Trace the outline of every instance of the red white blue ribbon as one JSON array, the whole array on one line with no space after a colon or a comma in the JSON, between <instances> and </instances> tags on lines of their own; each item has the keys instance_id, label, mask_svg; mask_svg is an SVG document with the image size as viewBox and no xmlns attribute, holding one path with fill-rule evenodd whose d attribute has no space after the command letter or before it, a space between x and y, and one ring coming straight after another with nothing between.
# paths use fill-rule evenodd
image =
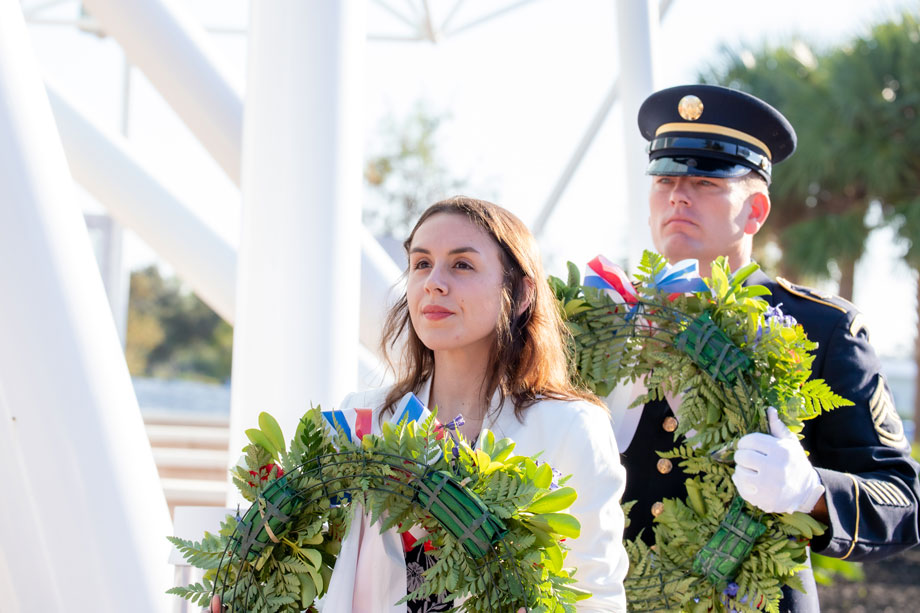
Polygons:
<instances>
[{"instance_id":1,"label":"red white blue ribbon","mask_svg":"<svg viewBox=\"0 0 920 613\"><path fill-rule=\"evenodd\" d=\"M350 408L352 409L322 411L322 416L325 420L329 429L334 433L340 428L348 441L352 442L359 441L367 434L372 433L373 423L373 411L369 408ZM410 392L400 399L393 414L389 419L390 423L399 424L405 421L421 423L428 419L431 413L419 399L416 395ZM444 426L436 422L435 426L436 430L445 429L449 431L454 431L464 424L463 417L459 416Z\"/></svg>"},{"instance_id":2,"label":"red white blue ribbon","mask_svg":"<svg viewBox=\"0 0 920 613\"><path fill-rule=\"evenodd\" d=\"M624 303L633 304L638 303L638 296L628 276L623 269L600 254L588 263L583 285L602 289L616 303L620 304Z\"/></svg>"}]
</instances>

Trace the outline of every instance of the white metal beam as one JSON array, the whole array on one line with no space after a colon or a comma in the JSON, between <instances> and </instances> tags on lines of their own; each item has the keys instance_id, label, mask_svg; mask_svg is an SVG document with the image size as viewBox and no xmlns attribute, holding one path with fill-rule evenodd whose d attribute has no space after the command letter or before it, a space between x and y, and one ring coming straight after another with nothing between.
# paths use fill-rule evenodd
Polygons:
<instances>
[{"instance_id":1,"label":"white metal beam","mask_svg":"<svg viewBox=\"0 0 920 613\"><path fill-rule=\"evenodd\" d=\"M118 222L136 233L188 283L200 298L229 323L235 323L237 254L235 246L194 213L194 208L171 192L154 174L126 140L90 121L55 88L49 85L48 93L73 178L95 197ZM391 293L401 274L400 269L364 226L359 226L358 239L361 250L360 295L360 340L365 347L376 353L385 309L394 299Z\"/></svg>"},{"instance_id":2,"label":"white metal beam","mask_svg":"<svg viewBox=\"0 0 920 613\"><path fill-rule=\"evenodd\" d=\"M647 208L649 180L645 172L647 165L647 157L644 153L646 144L637 127L636 119L640 105L654 90L654 66L653 57L660 18L657 0L637 0L628 2L615 2L617 9L617 32L620 73L623 135L621 142L625 152L624 161L627 199L628 231L626 236L628 265L632 267L638 264L643 249L652 247L650 232L647 222L648 214Z\"/></svg>"},{"instance_id":3,"label":"white metal beam","mask_svg":"<svg viewBox=\"0 0 920 613\"><path fill-rule=\"evenodd\" d=\"M230 178L238 184L240 172L241 129L242 103L238 87L233 86L227 70L222 69L219 55L212 49L206 33L180 6L168 0L83 0L83 5L100 23L104 31L120 43L130 62L142 71Z\"/></svg>"},{"instance_id":4,"label":"white metal beam","mask_svg":"<svg viewBox=\"0 0 920 613\"><path fill-rule=\"evenodd\" d=\"M268 2L252 2L243 159L243 215L238 270L231 409L231 449L240 449L245 441L243 430L257 422L257 413L270 407L285 431L291 433L310 402L333 406L357 384L360 283L360 205L362 194L362 86L365 48L365 0L275 0Z\"/></svg>"},{"instance_id":5,"label":"white metal beam","mask_svg":"<svg viewBox=\"0 0 920 613\"><path fill-rule=\"evenodd\" d=\"M447 31L448 27L464 3L465 0L455 0L454 4L444 19L441 23L439 30L443 32Z\"/></svg>"},{"instance_id":6,"label":"white metal beam","mask_svg":"<svg viewBox=\"0 0 920 613\"><path fill-rule=\"evenodd\" d=\"M85 606L102 613L128 610L151 613L168 610L171 570L167 561L170 524L167 507L83 219L74 198L72 183L18 1L4 0L0 2L0 179L4 199L0 211L0 352L0 465L5 467L3 503L0 508L0 587L14 589L2 597L4 611L61 611Z\"/></svg>"},{"instance_id":7,"label":"white metal beam","mask_svg":"<svg viewBox=\"0 0 920 613\"><path fill-rule=\"evenodd\" d=\"M443 36L452 36L485 23L499 17L533 2L535 0L519 0L495 10L485 15L451 30L443 32Z\"/></svg>"},{"instance_id":8,"label":"white metal beam","mask_svg":"<svg viewBox=\"0 0 920 613\"><path fill-rule=\"evenodd\" d=\"M400 11L396 9L385 0L372 0L372 1L398 20L407 25L415 31L418 31L418 23L412 18L408 17Z\"/></svg>"},{"instance_id":9,"label":"white metal beam","mask_svg":"<svg viewBox=\"0 0 920 613\"><path fill-rule=\"evenodd\" d=\"M533 233L538 237L543 233L550 218L575 173L582 162L595 138L618 98L621 79L617 77L595 113L575 149L535 220L532 226ZM660 0L658 12L659 20L663 19L674 0ZM634 125L630 125L627 132L631 134L636 131ZM627 150L627 158L636 155L635 151ZM631 58L634 50L628 49L628 54ZM645 202L646 198L644 194L640 202ZM618 41L622 38L618 35Z\"/></svg>"},{"instance_id":10,"label":"white metal beam","mask_svg":"<svg viewBox=\"0 0 920 613\"><path fill-rule=\"evenodd\" d=\"M548 197L531 227L535 236L540 237L545 230L549 220L571 180L587 153L604 123L619 94L619 79L615 79L604 99L592 118L588 126Z\"/></svg>"},{"instance_id":11,"label":"white metal beam","mask_svg":"<svg viewBox=\"0 0 920 613\"><path fill-rule=\"evenodd\" d=\"M102 204L118 223L134 231L187 282L201 299L228 322L233 323L235 294L236 248L193 212L193 208L173 194L149 171L124 138L93 123L67 101L52 85L48 91L61 139L73 177Z\"/></svg>"}]
</instances>

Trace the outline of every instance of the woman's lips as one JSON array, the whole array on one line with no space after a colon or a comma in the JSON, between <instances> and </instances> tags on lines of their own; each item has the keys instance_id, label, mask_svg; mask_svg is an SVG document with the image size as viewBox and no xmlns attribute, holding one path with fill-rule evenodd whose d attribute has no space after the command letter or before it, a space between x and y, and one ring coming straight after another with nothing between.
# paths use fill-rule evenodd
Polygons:
<instances>
[{"instance_id":1,"label":"woman's lips","mask_svg":"<svg viewBox=\"0 0 920 613\"><path fill-rule=\"evenodd\" d=\"M453 312L447 309L442 307L429 305L423 308L422 311L423 316L427 319L436 321L441 320L453 315Z\"/></svg>"}]
</instances>

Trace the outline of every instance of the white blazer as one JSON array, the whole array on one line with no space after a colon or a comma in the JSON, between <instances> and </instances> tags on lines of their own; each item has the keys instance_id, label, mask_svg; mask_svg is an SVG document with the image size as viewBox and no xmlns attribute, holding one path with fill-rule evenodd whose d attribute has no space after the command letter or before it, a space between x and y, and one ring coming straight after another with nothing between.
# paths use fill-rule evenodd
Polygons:
<instances>
[{"instance_id":1,"label":"white blazer","mask_svg":"<svg viewBox=\"0 0 920 613\"><path fill-rule=\"evenodd\" d=\"M625 477L608 415L599 407L585 401L540 400L525 411L523 425L516 417L510 399L498 408L497 396L482 428L491 430L497 438L508 437L516 441L515 454L532 455L542 452L540 458L564 475L573 475L567 484L577 489L578 498L568 511L581 522L581 537L566 543L570 549L564 566L577 568L576 585L591 592L592 598L578 603L577 611L627 611L623 582L629 562L622 541L624 518L619 502L624 489ZM406 595L406 570L401 538L394 530L383 534L364 517L364 521L354 521L337 560L323 608L324 613L405 613L405 605L393 605ZM340 405L340 409L369 408L374 409L373 434L381 432L377 416L390 388L350 394ZM429 387L427 382L417 395L424 404L428 403Z\"/></svg>"}]
</instances>

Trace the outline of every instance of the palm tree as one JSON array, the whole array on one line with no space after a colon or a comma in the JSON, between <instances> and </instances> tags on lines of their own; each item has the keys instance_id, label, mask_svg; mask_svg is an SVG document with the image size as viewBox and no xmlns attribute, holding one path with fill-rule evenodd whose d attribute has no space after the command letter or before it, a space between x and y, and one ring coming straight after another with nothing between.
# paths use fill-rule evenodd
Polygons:
<instances>
[{"instance_id":1,"label":"palm tree","mask_svg":"<svg viewBox=\"0 0 920 613\"><path fill-rule=\"evenodd\" d=\"M765 232L782 250L781 273L788 276L818 279L830 277L834 265L840 272L840 295L852 300L855 263L863 253L870 228L864 221L870 202L866 185L859 175L838 172L843 157L858 158L855 152L846 149L849 143L845 134L841 134L839 110L831 99L834 76L826 55L817 56L805 42L797 40L785 46L738 52L723 48L721 65L713 67L700 79L746 91L766 100L783 112L797 130L798 144L796 153L774 171L775 180L771 188L772 211Z\"/></svg>"},{"instance_id":2,"label":"palm tree","mask_svg":"<svg viewBox=\"0 0 920 613\"><path fill-rule=\"evenodd\" d=\"M891 225L906 244L905 261L920 275L920 130L916 127L920 113L920 19L908 11L899 18L873 27L868 34L816 57L806 44L796 41L783 47L736 53L723 49L723 66L711 69L702 79L746 90L771 102L788 117L799 133L799 150L775 172L777 179L771 189L773 205L769 232L784 251L783 272L795 272L808 276L827 277L829 260L840 269L840 294L846 298L852 297L854 265L864 249L870 227L864 222L869 205L876 201L885 208L885 222ZM920 375L915 379L914 412L915 440L920 442ZM917 298L918 326L914 359L920 374L920 280L918 276Z\"/></svg>"},{"instance_id":3,"label":"palm tree","mask_svg":"<svg viewBox=\"0 0 920 613\"><path fill-rule=\"evenodd\" d=\"M839 63L836 95L853 103L858 99L868 112L850 118L853 128L849 133L851 147L859 148L864 152L864 163L844 170L862 173L868 189L884 206L887 220L906 244L905 260L916 273L920 274L920 134L917 124L920 113L920 21L916 15L908 12L897 19L873 27L869 34L841 50L835 61ZM914 440L920 443L920 376L915 381L914 406ZM916 372L920 375L920 278L918 278L917 296L918 325L914 356Z\"/></svg>"},{"instance_id":4,"label":"palm tree","mask_svg":"<svg viewBox=\"0 0 920 613\"><path fill-rule=\"evenodd\" d=\"M917 287L916 291L917 309L917 324L914 351L914 358L917 374L915 378L914 393L913 420L915 425L914 432L914 442L920 444L920 196L915 195L914 199L906 199L896 206L890 207L889 216L900 237L906 242L908 247L904 256L905 260L915 273Z\"/></svg>"}]
</instances>

